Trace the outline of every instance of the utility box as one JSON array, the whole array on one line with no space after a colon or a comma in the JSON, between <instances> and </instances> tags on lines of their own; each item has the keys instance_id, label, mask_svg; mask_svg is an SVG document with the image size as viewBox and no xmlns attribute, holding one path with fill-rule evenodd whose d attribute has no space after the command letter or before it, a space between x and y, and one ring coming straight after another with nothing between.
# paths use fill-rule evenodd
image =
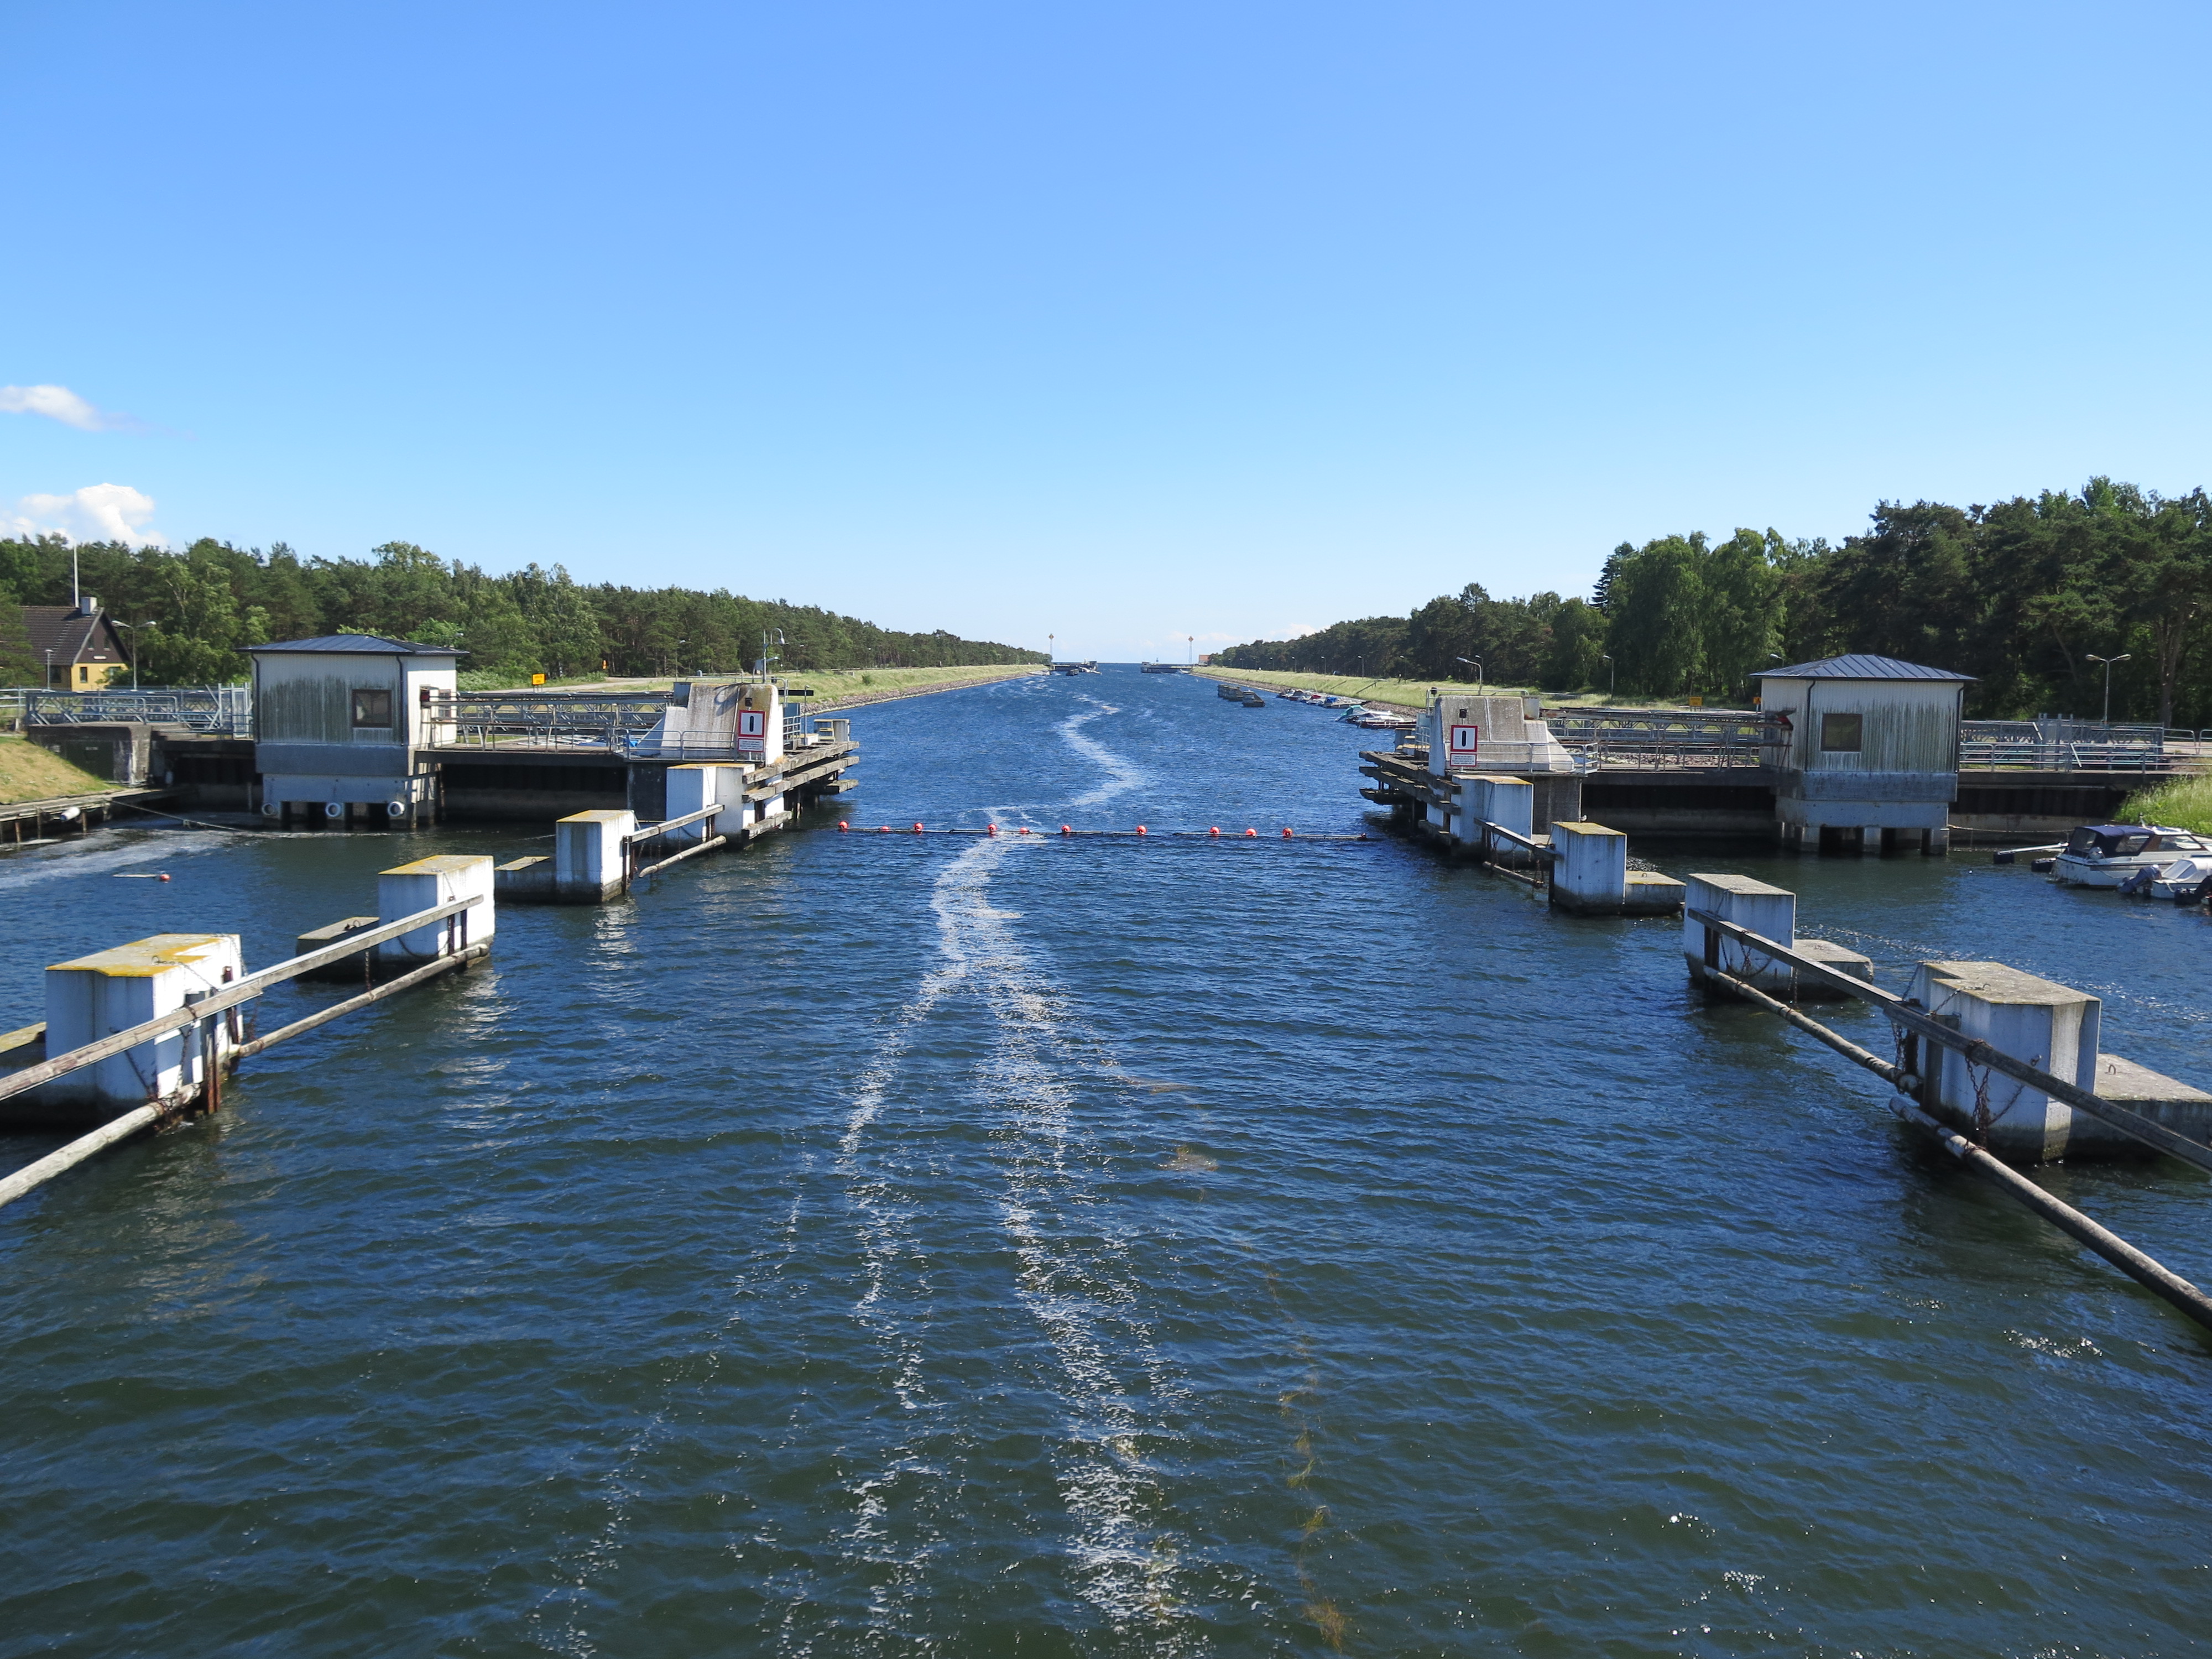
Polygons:
<instances>
[{"instance_id":1,"label":"utility box","mask_svg":"<svg viewBox=\"0 0 2212 1659\"><path fill-rule=\"evenodd\" d=\"M46 974L46 1054L55 1056L179 1009L244 975L239 935L172 933L157 935L50 967ZM143 1105L179 1106L197 1097L207 1081L202 1032L186 1027L42 1085L36 1110L61 1121L102 1121ZM218 1066L240 1038L235 1012L220 1016L216 1040Z\"/></svg>"},{"instance_id":2,"label":"utility box","mask_svg":"<svg viewBox=\"0 0 2212 1659\"><path fill-rule=\"evenodd\" d=\"M364 635L340 635L246 647L253 663L256 754L264 814L281 817L295 807L330 818L348 818L356 806L390 821L420 822L435 803L435 763L425 751L436 738L430 697L455 692L457 652L449 648Z\"/></svg>"},{"instance_id":3,"label":"utility box","mask_svg":"<svg viewBox=\"0 0 2212 1659\"><path fill-rule=\"evenodd\" d=\"M1777 817L1784 846L1801 847L1809 833L1825 851L1864 851L1870 839L1883 850L1943 851L1958 785L1960 729L1964 693L1972 677L1877 656L1851 653L1761 673L1763 713L1788 720L1787 743L1778 753Z\"/></svg>"}]
</instances>

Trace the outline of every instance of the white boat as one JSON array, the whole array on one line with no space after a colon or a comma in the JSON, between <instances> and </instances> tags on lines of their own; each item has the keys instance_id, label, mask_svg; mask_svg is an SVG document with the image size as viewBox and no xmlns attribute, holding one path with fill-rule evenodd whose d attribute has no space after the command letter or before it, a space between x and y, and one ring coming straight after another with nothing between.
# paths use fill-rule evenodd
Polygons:
<instances>
[{"instance_id":1,"label":"white boat","mask_svg":"<svg viewBox=\"0 0 2212 1659\"><path fill-rule=\"evenodd\" d=\"M2152 897L2182 903L2196 902L2204 891L2206 883L2212 880L2212 854L2197 854L2182 858L2155 870L2150 881L2141 890Z\"/></svg>"},{"instance_id":2,"label":"white boat","mask_svg":"<svg viewBox=\"0 0 2212 1659\"><path fill-rule=\"evenodd\" d=\"M2212 843L2189 831L2169 826L2132 824L2085 825L2075 830L2053 864L2052 878L2062 884L2114 889L2140 872L2158 870L2189 854L2212 854Z\"/></svg>"}]
</instances>

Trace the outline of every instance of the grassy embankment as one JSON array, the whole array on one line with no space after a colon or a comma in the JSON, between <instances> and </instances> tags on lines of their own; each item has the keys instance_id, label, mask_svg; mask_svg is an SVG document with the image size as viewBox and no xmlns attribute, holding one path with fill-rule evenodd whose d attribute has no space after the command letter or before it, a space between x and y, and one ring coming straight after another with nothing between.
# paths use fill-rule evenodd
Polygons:
<instances>
[{"instance_id":1,"label":"grassy embankment","mask_svg":"<svg viewBox=\"0 0 2212 1659\"><path fill-rule=\"evenodd\" d=\"M2212 778L2187 778L2167 782L2130 796L2115 816L2116 821L2154 823L2188 830L2199 834L2212 835Z\"/></svg>"},{"instance_id":2,"label":"grassy embankment","mask_svg":"<svg viewBox=\"0 0 2212 1659\"><path fill-rule=\"evenodd\" d=\"M1333 676L1291 672L1243 670L1203 666L1193 671L1200 676L1239 683L1317 690L1418 711L1427 708L1431 690L1475 693L1479 689L1474 684L1438 680L1371 679L1358 676ZM1541 692L1545 707L1602 707L1613 704L1636 708L1689 707L1682 698L1613 696L1593 692ZM1537 688L1486 683L1479 690L1489 695L1538 696Z\"/></svg>"},{"instance_id":3,"label":"grassy embankment","mask_svg":"<svg viewBox=\"0 0 2212 1659\"><path fill-rule=\"evenodd\" d=\"M115 786L74 766L47 750L17 736L0 736L0 804L10 804L55 798L91 794L112 790Z\"/></svg>"}]
</instances>

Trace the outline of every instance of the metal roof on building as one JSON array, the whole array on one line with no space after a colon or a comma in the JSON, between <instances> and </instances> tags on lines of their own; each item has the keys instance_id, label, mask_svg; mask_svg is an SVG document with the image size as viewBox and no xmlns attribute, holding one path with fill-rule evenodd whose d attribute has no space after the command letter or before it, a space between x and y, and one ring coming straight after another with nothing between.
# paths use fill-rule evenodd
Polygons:
<instances>
[{"instance_id":1,"label":"metal roof on building","mask_svg":"<svg viewBox=\"0 0 2212 1659\"><path fill-rule=\"evenodd\" d=\"M362 634L342 634L308 639L244 647L248 653L379 653L456 657L464 653L453 648Z\"/></svg>"},{"instance_id":2,"label":"metal roof on building","mask_svg":"<svg viewBox=\"0 0 2212 1659\"><path fill-rule=\"evenodd\" d=\"M1758 671L1752 678L1772 678L1824 679L1947 681L1960 684L1974 682L1974 677L1872 654L1850 653L1779 669Z\"/></svg>"}]
</instances>

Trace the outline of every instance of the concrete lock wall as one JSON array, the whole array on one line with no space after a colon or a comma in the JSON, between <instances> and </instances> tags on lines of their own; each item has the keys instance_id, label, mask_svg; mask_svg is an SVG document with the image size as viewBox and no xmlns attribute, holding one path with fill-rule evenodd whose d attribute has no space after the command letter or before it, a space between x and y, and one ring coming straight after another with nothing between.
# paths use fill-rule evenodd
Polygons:
<instances>
[{"instance_id":1,"label":"concrete lock wall","mask_svg":"<svg viewBox=\"0 0 2212 1659\"><path fill-rule=\"evenodd\" d=\"M379 918L387 921L465 898L480 896L483 901L452 921L433 922L376 946L378 964L395 968L414 967L471 946L490 944L495 930L495 860L488 855L441 855L419 860L380 873L378 894Z\"/></svg>"},{"instance_id":2,"label":"concrete lock wall","mask_svg":"<svg viewBox=\"0 0 2212 1659\"><path fill-rule=\"evenodd\" d=\"M1504 744L1515 745L1516 760L1526 760L1529 738L1525 704L1521 696L1493 696L1450 692L1437 694L1423 718L1423 732L1428 740L1429 771L1435 775L1474 771L1484 763L1480 758L1486 748Z\"/></svg>"},{"instance_id":3,"label":"concrete lock wall","mask_svg":"<svg viewBox=\"0 0 2212 1659\"><path fill-rule=\"evenodd\" d=\"M554 896L569 902L596 902L617 896L626 886L626 844L636 827L635 815L626 810L599 810L572 815L556 823Z\"/></svg>"},{"instance_id":4,"label":"concrete lock wall","mask_svg":"<svg viewBox=\"0 0 2212 1659\"><path fill-rule=\"evenodd\" d=\"M1795 971L1790 965L1753 952L1750 948L1723 934L1717 937L1717 963L1707 963L1705 927L1691 917L1689 910L1702 910L1786 946L1795 945L1795 893L1747 877L1694 873L1688 876L1682 947L1692 981L1703 983L1708 965L1772 994L1789 995L1794 988Z\"/></svg>"},{"instance_id":5,"label":"concrete lock wall","mask_svg":"<svg viewBox=\"0 0 2212 1659\"><path fill-rule=\"evenodd\" d=\"M1961 1033L2088 1090L2096 1090L2101 1029L2100 999L1994 962L1929 962L1917 966L1907 995ZM1930 1085L1924 1104L1967 1132L1985 1129L1988 1149L1999 1155L2039 1160L2063 1155L2075 1124L2074 1109L2012 1079L1974 1066L1956 1052L1944 1048L1934 1057L1923 1053L1922 1066Z\"/></svg>"},{"instance_id":6,"label":"concrete lock wall","mask_svg":"<svg viewBox=\"0 0 2212 1659\"><path fill-rule=\"evenodd\" d=\"M50 967L46 975L46 1053L57 1055L176 1010L244 975L239 935L172 933L157 935ZM194 1096L204 1084L201 1033L188 1027L54 1080L40 1091L45 1103L113 1112L151 1103L177 1105ZM227 1054L236 1042L235 1019L227 1014L218 1022L217 1054Z\"/></svg>"},{"instance_id":7,"label":"concrete lock wall","mask_svg":"<svg viewBox=\"0 0 2212 1659\"><path fill-rule=\"evenodd\" d=\"M686 763L666 769L665 817L672 820L714 805L724 809L718 817L670 832L666 839L676 847L693 845L718 835L727 835L741 828L745 821L744 788L748 769L739 766L709 763Z\"/></svg>"}]
</instances>

